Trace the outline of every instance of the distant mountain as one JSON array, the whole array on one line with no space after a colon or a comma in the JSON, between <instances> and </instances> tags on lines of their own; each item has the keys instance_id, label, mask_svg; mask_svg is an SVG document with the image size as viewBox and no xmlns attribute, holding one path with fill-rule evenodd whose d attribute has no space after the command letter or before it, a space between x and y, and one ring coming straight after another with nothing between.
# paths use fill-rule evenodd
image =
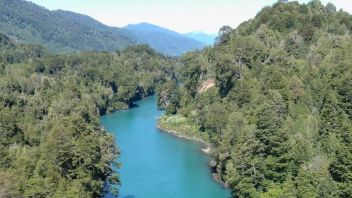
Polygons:
<instances>
[{"instance_id":1,"label":"distant mountain","mask_svg":"<svg viewBox=\"0 0 352 198\"><path fill-rule=\"evenodd\" d=\"M139 23L141 24L129 25L124 28L135 34L140 43L144 43L149 45L153 48L159 52L164 54L169 55L177 56L189 51L201 49L207 45L194 39L185 36L181 34L174 31L170 30L154 25L147 23Z\"/></svg>"},{"instance_id":2,"label":"distant mountain","mask_svg":"<svg viewBox=\"0 0 352 198\"><path fill-rule=\"evenodd\" d=\"M50 51L55 53L85 51L112 51L119 50L131 45L140 44L148 44L157 51L166 55L180 55L186 52L203 48L206 44L178 33L152 24L144 23L133 25L129 25L124 28L119 28L107 26L88 16L68 11L58 10L52 11L28 1L22 0L0 0L0 31L15 41L25 43L40 44Z\"/></svg>"},{"instance_id":3,"label":"distant mountain","mask_svg":"<svg viewBox=\"0 0 352 198\"><path fill-rule=\"evenodd\" d=\"M200 42L204 43L208 45L213 45L217 36L216 34L208 34L200 32L192 32L184 34L184 35L188 37L196 40Z\"/></svg>"},{"instance_id":4,"label":"distant mountain","mask_svg":"<svg viewBox=\"0 0 352 198\"><path fill-rule=\"evenodd\" d=\"M50 11L33 3L22 0L0 0L0 31L11 37L14 40L42 45L53 52L61 52L84 51L94 50L101 51L112 51L126 47L137 43L137 39L131 33L124 29L109 27L99 22L88 16L60 10L58 11Z\"/></svg>"}]
</instances>

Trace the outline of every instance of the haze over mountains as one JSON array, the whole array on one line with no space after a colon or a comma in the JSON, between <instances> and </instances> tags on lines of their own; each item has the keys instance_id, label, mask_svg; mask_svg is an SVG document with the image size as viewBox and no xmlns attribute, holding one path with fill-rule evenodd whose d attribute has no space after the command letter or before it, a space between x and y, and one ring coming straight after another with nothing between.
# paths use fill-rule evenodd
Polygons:
<instances>
[{"instance_id":1,"label":"haze over mountains","mask_svg":"<svg viewBox=\"0 0 352 198\"><path fill-rule=\"evenodd\" d=\"M170 30L147 23L143 23L135 25L130 25L124 28L111 27L103 24L96 20L88 16L68 11L59 10L51 11L45 8L24 0L0 0L0 27L1 31L14 40L20 42L39 44L53 52L59 52L98 51L114 51L122 49L128 46L139 44L148 44L158 52L167 55L180 55L186 52L203 48L207 44Z\"/></svg>"},{"instance_id":2,"label":"haze over mountains","mask_svg":"<svg viewBox=\"0 0 352 198\"><path fill-rule=\"evenodd\" d=\"M126 26L125 29L126 29L135 34L135 35L139 40L139 42L149 44L153 48L160 52L170 55L180 55L188 51L202 49L206 44L176 32L152 24L146 23L141 23L139 24Z\"/></svg>"},{"instance_id":3,"label":"haze over mountains","mask_svg":"<svg viewBox=\"0 0 352 198\"><path fill-rule=\"evenodd\" d=\"M217 36L216 34L208 34L201 32L192 32L184 34L184 35L188 37L196 40L200 42L204 43L208 45L213 45Z\"/></svg>"}]
</instances>

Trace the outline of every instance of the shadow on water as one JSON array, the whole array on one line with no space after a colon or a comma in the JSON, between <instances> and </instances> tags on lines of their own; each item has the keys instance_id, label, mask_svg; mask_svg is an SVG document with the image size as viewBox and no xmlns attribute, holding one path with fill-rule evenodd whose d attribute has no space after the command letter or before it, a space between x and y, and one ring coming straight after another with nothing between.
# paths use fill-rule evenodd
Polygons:
<instances>
[{"instance_id":1,"label":"shadow on water","mask_svg":"<svg viewBox=\"0 0 352 198\"><path fill-rule=\"evenodd\" d=\"M129 105L130 110L131 108L135 108L139 107L139 105L134 103L133 103ZM128 196L128 198L129 198L129 197Z\"/></svg>"}]
</instances>

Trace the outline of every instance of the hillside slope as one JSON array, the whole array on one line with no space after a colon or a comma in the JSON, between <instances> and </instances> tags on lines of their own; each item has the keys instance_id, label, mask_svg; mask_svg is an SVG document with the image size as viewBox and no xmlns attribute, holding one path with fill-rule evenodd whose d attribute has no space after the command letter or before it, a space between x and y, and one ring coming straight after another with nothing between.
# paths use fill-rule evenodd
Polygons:
<instances>
[{"instance_id":1,"label":"hillside slope","mask_svg":"<svg viewBox=\"0 0 352 198\"><path fill-rule=\"evenodd\" d=\"M141 23L134 25L128 25L125 29L129 30L135 34L139 41L139 42L147 44L161 53L168 55L177 56L189 51L202 49L206 44L202 43L178 33L158 26L146 23Z\"/></svg>"},{"instance_id":2,"label":"hillside slope","mask_svg":"<svg viewBox=\"0 0 352 198\"><path fill-rule=\"evenodd\" d=\"M111 134L107 133L100 125L99 116L115 110L132 106L133 102L154 92L159 84L166 81L170 78L171 62L146 45L129 47L116 53L98 52L88 52L72 54L56 55L48 54L43 48L36 45L18 44L13 43L7 36L0 34L0 198L8 198L81 197L88 198L103 197L106 192L117 193L120 181L115 168L119 167L117 160L119 151Z\"/></svg>"},{"instance_id":3,"label":"hillside slope","mask_svg":"<svg viewBox=\"0 0 352 198\"><path fill-rule=\"evenodd\" d=\"M109 27L87 16L65 11L51 11L27 1L21 0L0 0L0 30L4 33L12 38L21 42L25 42L37 44L41 44L52 52L62 52L85 51L95 50L102 51L113 51L124 48L128 46L136 43L136 39L127 31L122 29Z\"/></svg>"},{"instance_id":4,"label":"hillside slope","mask_svg":"<svg viewBox=\"0 0 352 198\"><path fill-rule=\"evenodd\" d=\"M233 197L337 197L352 198L352 49L352 16L346 12L336 10L335 6L331 4L323 5L319 0L315 0L307 4L299 4L298 2L278 3L265 8L253 19L243 23L235 30L228 27L222 28L216 45L201 52L189 53L182 57L182 65L179 70L176 82L165 84L161 94L160 106L167 106L166 111L170 117L175 116L181 117L190 128L196 128L200 137L208 137L214 147L215 169L220 177L233 192ZM206 81L215 79L215 86L205 91L198 91ZM175 123L162 123L171 125Z\"/></svg>"}]
</instances>

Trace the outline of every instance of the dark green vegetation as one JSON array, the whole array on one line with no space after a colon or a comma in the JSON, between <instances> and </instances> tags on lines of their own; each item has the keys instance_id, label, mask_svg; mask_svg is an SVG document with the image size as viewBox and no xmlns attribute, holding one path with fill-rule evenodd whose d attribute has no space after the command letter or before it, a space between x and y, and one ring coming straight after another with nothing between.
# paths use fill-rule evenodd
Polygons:
<instances>
[{"instance_id":1,"label":"dark green vegetation","mask_svg":"<svg viewBox=\"0 0 352 198\"><path fill-rule=\"evenodd\" d=\"M235 197L352 197L352 35L352 16L345 12L339 11L331 4L323 6L319 0L315 0L306 5L295 2L284 3L283 1L265 8L253 19L242 24L235 30L228 27L222 27L216 46L199 52L189 53L182 57L182 64L176 76L178 82L165 83L159 104L167 106L168 117L174 118L173 114L177 114L178 118L189 125L196 126L200 133L205 133L215 148L216 169L221 179L227 183Z\"/></svg>"},{"instance_id":2,"label":"dark green vegetation","mask_svg":"<svg viewBox=\"0 0 352 198\"><path fill-rule=\"evenodd\" d=\"M93 50L104 51L114 51L136 43L136 39L127 31L122 29L109 27L102 24L87 16L65 11L51 11L27 1L21 0L0 0L0 28L1 32L17 41L38 44L40 44L52 52L60 52L89 51Z\"/></svg>"},{"instance_id":3,"label":"dark green vegetation","mask_svg":"<svg viewBox=\"0 0 352 198\"><path fill-rule=\"evenodd\" d=\"M25 0L0 0L0 28L1 32L18 42L40 44L53 53L65 53L87 51L108 51L112 52L123 49L129 46L139 44L148 44L158 52L168 55L179 55L192 50L201 49L206 45L204 44L175 32L149 24L141 24L124 28L109 27L99 22L88 16L72 12L59 10L51 11Z\"/></svg>"},{"instance_id":4,"label":"dark green vegetation","mask_svg":"<svg viewBox=\"0 0 352 198\"><path fill-rule=\"evenodd\" d=\"M178 33L161 27L146 23L140 23L142 24L130 25L124 28L135 34L138 39L140 43L144 43L149 45L153 48L159 52L167 55L178 56L189 51L202 49L206 44L203 43Z\"/></svg>"},{"instance_id":5,"label":"dark green vegetation","mask_svg":"<svg viewBox=\"0 0 352 198\"><path fill-rule=\"evenodd\" d=\"M167 78L168 60L157 54L147 46L139 46L131 47L117 53L87 53L55 56L49 54L39 46L25 45L16 45L6 36L0 34L0 197L95 197L101 197L105 190L118 190L106 183L119 184L119 177L112 169L119 152L114 143L113 137L102 129L99 122L99 116L109 111L130 106L135 100L153 93L158 83L164 82Z\"/></svg>"},{"instance_id":6,"label":"dark green vegetation","mask_svg":"<svg viewBox=\"0 0 352 198\"><path fill-rule=\"evenodd\" d=\"M345 12L339 11L331 4L324 6L317 0L305 5L281 0L273 6L264 8L254 19L244 23L234 30L229 27L223 27L214 47L186 54L178 62L163 57L147 46L134 46L115 53L91 52L69 55L52 55L40 46L20 43L25 42L41 44L55 52L67 52L89 50L105 50L112 51L123 48L138 41L123 30L105 26L88 17L64 11L49 11L28 2L19 0L0 0L0 29L14 40L0 34L0 197L100 197L109 187L106 183L119 184L119 176L111 169L119 153L112 138L100 126L98 116L114 110L131 106L134 101L160 90L159 105L165 107L168 115L162 119L174 129L182 127L184 133L191 131L191 135L210 141L214 147L215 168L219 176L229 187L236 197L352 197L352 16ZM177 66L178 71L174 74L171 65ZM160 46L160 41L151 40Z\"/></svg>"}]
</instances>

